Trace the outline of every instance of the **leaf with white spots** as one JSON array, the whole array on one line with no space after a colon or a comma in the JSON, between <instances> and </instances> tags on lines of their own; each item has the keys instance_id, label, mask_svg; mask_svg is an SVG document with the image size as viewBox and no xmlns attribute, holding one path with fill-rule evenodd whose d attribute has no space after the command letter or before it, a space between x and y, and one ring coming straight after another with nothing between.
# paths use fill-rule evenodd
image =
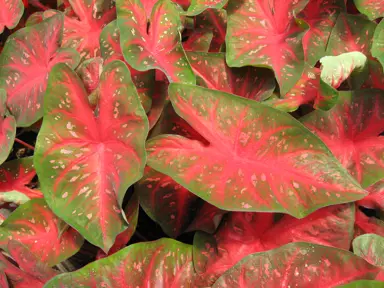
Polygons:
<instances>
[{"instance_id":1,"label":"leaf with white spots","mask_svg":"<svg viewBox=\"0 0 384 288\"><path fill-rule=\"evenodd\" d=\"M378 266L384 267L384 237L374 234L366 234L358 237L353 240L353 252L357 255L361 257L373 265Z\"/></svg>"},{"instance_id":2,"label":"leaf with white spots","mask_svg":"<svg viewBox=\"0 0 384 288\"><path fill-rule=\"evenodd\" d=\"M156 170L170 176L177 182L190 191L210 203L224 210L249 211L270 211L287 213L300 218L322 207L334 204L349 202L363 198L367 194L338 162L321 140L311 133L298 121L289 115L252 100L242 98L222 92L190 85L171 83L169 89L169 95L176 112L206 139L207 144L176 135L162 135L147 141L148 160L146 164Z\"/></svg>"},{"instance_id":3,"label":"leaf with white spots","mask_svg":"<svg viewBox=\"0 0 384 288\"><path fill-rule=\"evenodd\" d=\"M68 227L66 223L55 215L48 207L46 203L43 199L33 199L18 207L4 222L0 227L0 248L8 250L7 245L10 240L14 240L23 244L41 261L51 266L55 265L65 260L76 253L80 248L83 242L83 238L73 229Z\"/></svg>"},{"instance_id":4,"label":"leaf with white spots","mask_svg":"<svg viewBox=\"0 0 384 288\"><path fill-rule=\"evenodd\" d=\"M121 206L127 188L142 177L146 155L144 146L148 131L148 121L139 100L135 87L132 82L128 68L122 61L113 61L104 67L98 90L100 95L95 111L90 107L85 89L75 72L67 66L61 64L54 67L51 73L45 100L44 120L37 140L35 154L35 164L45 199L54 212L77 230L90 242L107 252L114 243L116 236L128 228Z\"/></svg>"},{"instance_id":5,"label":"leaf with white spots","mask_svg":"<svg viewBox=\"0 0 384 288\"><path fill-rule=\"evenodd\" d=\"M8 38L0 57L0 88L4 89L7 93L7 105L11 113L15 117L18 126L24 127L29 126L41 118L43 114L43 98L46 88L48 75L52 67L58 63L65 63L73 67L77 66L79 59L78 53L71 49L59 49L63 30L63 19L61 15L55 15L41 23L21 29L14 33Z\"/></svg>"},{"instance_id":6,"label":"leaf with white spots","mask_svg":"<svg viewBox=\"0 0 384 288\"><path fill-rule=\"evenodd\" d=\"M186 10L186 15L191 16L195 16L202 13L204 11L208 9L220 9L224 7L227 4L228 0L191 0L191 3L187 11Z\"/></svg>"},{"instance_id":7,"label":"leaf with white spots","mask_svg":"<svg viewBox=\"0 0 384 288\"><path fill-rule=\"evenodd\" d=\"M20 204L19 200L22 200L21 203L29 199L42 198L43 194L38 190L29 188L32 180L36 175L33 163L33 157L27 157L6 162L0 168L0 201L5 202L13 202L17 204Z\"/></svg>"},{"instance_id":8,"label":"leaf with white spots","mask_svg":"<svg viewBox=\"0 0 384 288\"><path fill-rule=\"evenodd\" d=\"M243 1L230 1L228 7L228 25L226 39L227 46L226 57L227 62L230 67L256 66L267 67L273 69L283 95L288 92L300 78L304 67L304 53L302 45L302 38L305 32L303 23L299 24L294 18L295 13L299 12L301 7L309 1L303 0L295 1L277 0L272 3L267 0L258 0L254 1L247 0Z\"/></svg>"},{"instance_id":9,"label":"leaf with white spots","mask_svg":"<svg viewBox=\"0 0 384 288\"><path fill-rule=\"evenodd\" d=\"M379 24L377 25L373 38L373 42L371 52L373 57L377 58L383 67L384 67L384 20L381 20Z\"/></svg>"},{"instance_id":10,"label":"leaf with white spots","mask_svg":"<svg viewBox=\"0 0 384 288\"><path fill-rule=\"evenodd\" d=\"M332 152L341 163L360 184L365 188L375 183L384 177L384 137L379 135L384 131L384 92L380 90L372 90L369 89L350 92L339 92L339 101L335 107L328 111L323 111L317 110L303 117L301 121L327 145Z\"/></svg>"},{"instance_id":11,"label":"leaf with white spots","mask_svg":"<svg viewBox=\"0 0 384 288\"><path fill-rule=\"evenodd\" d=\"M5 27L9 28L7 29L12 29L16 27L20 20L24 12L24 6L22 0L0 0L0 34L3 32Z\"/></svg>"},{"instance_id":12,"label":"leaf with white spots","mask_svg":"<svg viewBox=\"0 0 384 288\"><path fill-rule=\"evenodd\" d=\"M354 3L356 7L360 12L361 13L366 15L370 20L374 20L381 17L384 17L384 0L354 0Z\"/></svg>"},{"instance_id":13,"label":"leaf with white spots","mask_svg":"<svg viewBox=\"0 0 384 288\"><path fill-rule=\"evenodd\" d=\"M152 69L159 69L165 73L171 82L178 82L194 84L196 80L181 44L181 38L180 31L182 24L180 18L179 11L173 3L169 0L160 0L154 6L151 15L146 14L144 7L139 0L117 0L118 27L120 27L121 39L121 45L125 59L132 67L140 71L144 71Z\"/></svg>"},{"instance_id":14,"label":"leaf with white spots","mask_svg":"<svg viewBox=\"0 0 384 288\"><path fill-rule=\"evenodd\" d=\"M214 236L215 241L209 245L197 234L194 240L194 253L195 265L199 263L200 271L199 280L206 285L210 285L223 273L243 258L250 254L263 251L271 250L292 242L306 242L339 248L349 250L353 238L354 226L354 206L350 204L344 204L340 205L334 205L323 208L311 214L303 219L296 219L289 215L286 215L274 225L274 215L271 213L232 213L220 227ZM209 257L207 262L203 260L208 250L204 247L215 248L217 252Z\"/></svg>"},{"instance_id":15,"label":"leaf with white spots","mask_svg":"<svg viewBox=\"0 0 384 288\"><path fill-rule=\"evenodd\" d=\"M152 98L155 97L154 93L156 93L157 84L155 84L155 70L139 71L134 69L125 61L120 45L120 32L117 26L117 21L115 20L105 26L100 36L100 40L101 54L104 60L104 63L107 64L114 60L120 60L127 64L131 74L132 80L135 85L144 109L147 113L150 110L152 102Z\"/></svg>"},{"instance_id":16,"label":"leaf with white spots","mask_svg":"<svg viewBox=\"0 0 384 288\"><path fill-rule=\"evenodd\" d=\"M305 8L301 12L297 17L302 19L309 25L309 29L303 37L302 41L305 55L305 60L313 67L321 57L325 55L326 45L332 29L336 22L338 16L341 11L345 11L345 0L310 0Z\"/></svg>"},{"instance_id":17,"label":"leaf with white spots","mask_svg":"<svg viewBox=\"0 0 384 288\"><path fill-rule=\"evenodd\" d=\"M96 58L91 58L84 61L75 69L77 73L81 79L88 93L91 93L98 87L100 78L103 68L103 59L100 57L94 57Z\"/></svg>"},{"instance_id":18,"label":"leaf with white spots","mask_svg":"<svg viewBox=\"0 0 384 288\"><path fill-rule=\"evenodd\" d=\"M2 164L8 157L11 151L14 141L16 133L16 122L13 116L5 116L7 110L6 105L6 101L7 99L5 90L0 89L0 164Z\"/></svg>"},{"instance_id":19,"label":"leaf with white spots","mask_svg":"<svg viewBox=\"0 0 384 288\"><path fill-rule=\"evenodd\" d=\"M241 288L256 287L264 288L277 287L320 287L325 288L336 287L342 284L346 284L354 280L369 279L373 280L380 273L381 269L368 263L363 259L348 251L314 244L304 243L291 243L276 249L265 252L252 254L244 258L220 277L212 287L214 288L235 287Z\"/></svg>"},{"instance_id":20,"label":"leaf with white spots","mask_svg":"<svg viewBox=\"0 0 384 288\"><path fill-rule=\"evenodd\" d=\"M197 84L200 86L233 94L257 101L263 101L271 96L275 88L275 81L273 72L268 69L251 67L231 68L227 66L225 58L225 53L214 53L192 52L187 52L187 55L197 79Z\"/></svg>"},{"instance_id":21,"label":"leaf with white spots","mask_svg":"<svg viewBox=\"0 0 384 288\"><path fill-rule=\"evenodd\" d=\"M44 286L45 288L70 287L101 287L106 288L129 287L176 287L193 288L193 283L194 271L192 261L192 246L173 240L164 238L159 240L151 242L133 244L127 247L111 256L94 262L74 272L61 274L52 279Z\"/></svg>"}]
</instances>

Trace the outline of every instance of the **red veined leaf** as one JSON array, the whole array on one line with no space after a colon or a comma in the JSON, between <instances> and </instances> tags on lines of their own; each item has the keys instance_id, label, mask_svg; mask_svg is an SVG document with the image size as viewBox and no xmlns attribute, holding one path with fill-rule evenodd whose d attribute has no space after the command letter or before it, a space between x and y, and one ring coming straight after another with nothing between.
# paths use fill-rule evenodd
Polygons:
<instances>
[{"instance_id":1,"label":"red veined leaf","mask_svg":"<svg viewBox=\"0 0 384 288\"><path fill-rule=\"evenodd\" d=\"M29 16L25 24L26 28L28 26L31 26L42 22L43 20L44 22L44 12L39 12L41 11L37 12L36 12Z\"/></svg>"},{"instance_id":2,"label":"red veined leaf","mask_svg":"<svg viewBox=\"0 0 384 288\"><path fill-rule=\"evenodd\" d=\"M325 55L326 45L332 29L340 12L345 10L345 0L311 0L298 16L300 18L304 20L309 25L309 29L303 37L302 41L305 55L305 60L313 67L321 57Z\"/></svg>"},{"instance_id":3,"label":"red veined leaf","mask_svg":"<svg viewBox=\"0 0 384 288\"><path fill-rule=\"evenodd\" d=\"M13 193L19 193L23 195L28 199L38 198L42 198L43 194L38 190L32 189L28 186L36 174L33 163L33 157L25 157L27 158L18 159L7 162L3 164L0 168L0 200L8 202L11 195L6 194ZM21 196L18 197L22 198Z\"/></svg>"},{"instance_id":4,"label":"red veined leaf","mask_svg":"<svg viewBox=\"0 0 384 288\"><path fill-rule=\"evenodd\" d=\"M82 237L72 228L68 229L68 225L54 214L48 207L46 203L43 199L33 199L18 207L3 223L0 228L0 247L7 250L7 245L10 240L15 240L23 244L41 261L51 266L55 265L75 254L80 248L83 243Z\"/></svg>"},{"instance_id":5,"label":"red veined leaf","mask_svg":"<svg viewBox=\"0 0 384 288\"><path fill-rule=\"evenodd\" d=\"M109 251L107 256L102 250L98 251L97 259L103 258L111 255L115 253L124 248L131 238L135 232L138 220L139 212L139 201L138 194L134 193L128 203L126 207L124 212L126 216L127 220L129 224L128 228L117 236L115 242Z\"/></svg>"},{"instance_id":6,"label":"red veined leaf","mask_svg":"<svg viewBox=\"0 0 384 288\"><path fill-rule=\"evenodd\" d=\"M7 98L5 90L0 89L0 164L2 164L8 157L11 151L15 137L16 133L16 122L13 116L5 116L6 112L6 102Z\"/></svg>"},{"instance_id":7,"label":"red veined leaf","mask_svg":"<svg viewBox=\"0 0 384 288\"><path fill-rule=\"evenodd\" d=\"M212 234L216 231L223 217L227 212L216 207L206 202L204 203L191 223L185 231L186 232L197 231L201 231Z\"/></svg>"},{"instance_id":8,"label":"red veined leaf","mask_svg":"<svg viewBox=\"0 0 384 288\"><path fill-rule=\"evenodd\" d=\"M104 60L104 63L107 64L114 60L120 60L126 63L131 73L132 80L135 85L140 98L142 104L146 112L150 110L155 91L155 74L153 70L146 71L142 72L134 69L126 62L122 53L120 45L120 32L117 26L117 21L111 21L103 30L100 36L100 40L101 54Z\"/></svg>"},{"instance_id":9,"label":"red veined leaf","mask_svg":"<svg viewBox=\"0 0 384 288\"><path fill-rule=\"evenodd\" d=\"M320 69L306 64L301 77L294 87L280 99L279 98L275 99L272 98L267 100L267 104L282 111L292 112L298 109L302 104L311 104L315 109L328 110L334 105L337 100L338 92L333 88L323 82L320 76Z\"/></svg>"},{"instance_id":10,"label":"red veined leaf","mask_svg":"<svg viewBox=\"0 0 384 288\"><path fill-rule=\"evenodd\" d=\"M209 52L220 52L225 41L227 24L227 12L223 9L208 9L195 17L195 24L196 28L205 30L206 31L213 31L213 37L210 48Z\"/></svg>"},{"instance_id":11,"label":"red veined leaf","mask_svg":"<svg viewBox=\"0 0 384 288\"><path fill-rule=\"evenodd\" d=\"M268 69L250 67L236 68L231 68L227 66L224 53L212 53L188 52L187 55L197 79L197 84L210 89L218 90L261 102L271 96L275 88L275 80L272 72Z\"/></svg>"},{"instance_id":12,"label":"red veined leaf","mask_svg":"<svg viewBox=\"0 0 384 288\"><path fill-rule=\"evenodd\" d=\"M20 268L27 273L37 279L44 283L53 277L58 274L57 271L50 268L48 264L43 262L38 258L28 249L26 245L14 240L10 240L7 245L7 249L12 257L17 263Z\"/></svg>"},{"instance_id":13,"label":"red veined leaf","mask_svg":"<svg viewBox=\"0 0 384 288\"><path fill-rule=\"evenodd\" d=\"M371 264L376 266L380 266L384 267L384 238L378 235L374 234L366 234L358 237L354 239L353 244L353 252L357 255L361 257Z\"/></svg>"},{"instance_id":14,"label":"red veined leaf","mask_svg":"<svg viewBox=\"0 0 384 288\"><path fill-rule=\"evenodd\" d=\"M191 51L208 52L210 47L211 42L213 37L213 33L210 31L208 31L197 29L189 33L187 41L183 42L183 47L185 51Z\"/></svg>"},{"instance_id":15,"label":"red veined leaf","mask_svg":"<svg viewBox=\"0 0 384 288\"><path fill-rule=\"evenodd\" d=\"M188 190L210 203L222 209L242 211L266 211L283 212L301 218L321 207L361 199L366 193L338 162L323 143L291 116L260 103L222 92L190 85L171 83L169 89L169 95L176 112L210 143L205 145L198 141L188 139L181 136L166 135L153 138L147 142L148 159L147 165L171 177Z\"/></svg>"},{"instance_id":16,"label":"red veined leaf","mask_svg":"<svg viewBox=\"0 0 384 288\"><path fill-rule=\"evenodd\" d=\"M186 15L191 16L195 16L202 13L204 11L208 9L220 9L224 7L227 4L228 0L191 0L191 3L187 11L186 10Z\"/></svg>"},{"instance_id":17,"label":"red veined leaf","mask_svg":"<svg viewBox=\"0 0 384 288\"><path fill-rule=\"evenodd\" d=\"M340 288L384 288L384 282L380 281L370 280L358 280L360 281L355 281L345 285L337 286Z\"/></svg>"},{"instance_id":18,"label":"red veined leaf","mask_svg":"<svg viewBox=\"0 0 384 288\"><path fill-rule=\"evenodd\" d=\"M374 266L350 252L345 250L307 243L292 243L270 251L257 253L247 256L226 272L218 279L212 287L214 288L225 287L235 287L244 288L249 287L272 288L297 286L300 287L308 287L317 286L326 288L348 283L354 280L368 279L375 279L376 275L380 273L380 268Z\"/></svg>"},{"instance_id":19,"label":"red veined leaf","mask_svg":"<svg viewBox=\"0 0 384 288\"><path fill-rule=\"evenodd\" d=\"M100 56L100 49L99 38L104 26L116 18L116 12L113 6L113 1L107 0L68 0L73 10L76 17L65 16L64 19L63 47L71 47L75 49L80 53L81 57L90 58Z\"/></svg>"},{"instance_id":20,"label":"red veined leaf","mask_svg":"<svg viewBox=\"0 0 384 288\"><path fill-rule=\"evenodd\" d=\"M363 187L368 187L384 177L384 137L378 135L384 131L384 93L379 90L359 90L351 92L339 92L339 101L335 107L327 112L318 110L311 112L300 120L314 133L320 137L346 169L360 182Z\"/></svg>"},{"instance_id":21,"label":"red veined leaf","mask_svg":"<svg viewBox=\"0 0 384 288\"><path fill-rule=\"evenodd\" d=\"M366 15L370 20L374 20L381 17L384 17L384 1L382 0L354 0L354 3L359 12Z\"/></svg>"},{"instance_id":22,"label":"red veined leaf","mask_svg":"<svg viewBox=\"0 0 384 288\"><path fill-rule=\"evenodd\" d=\"M98 87L101 73L102 73L103 65L103 59L100 57L96 57L94 58L88 59L82 62L76 70L77 73L81 79L87 92L90 93L92 92Z\"/></svg>"},{"instance_id":23,"label":"red veined leaf","mask_svg":"<svg viewBox=\"0 0 384 288\"><path fill-rule=\"evenodd\" d=\"M139 0L133 0L129 1L121 0L117 1L118 24L121 34L121 45L125 59L132 67L140 71L144 71L152 69L159 69L165 73L171 82L181 82L191 84L195 84L195 78L189 64L182 47L181 42L180 30L182 25L178 9L175 6L170 0L160 0L154 5L150 19L148 18L144 8ZM149 21L149 28L147 33L147 27Z\"/></svg>"},{"instance_id":24,"label":"red veined leaf","mask_svg":"<svg viewBox=\"0 0 384 288\"><path fill-rule=\"evenodd\" d=\"M56 65L51 73L45 100L44 121L37 140L35 154L35 165L45 198L53 211L82 234L89 242L101 248L107 253L118 235L128 227L121 209L122 201L128 187L142 177L145 161L144 143L148 132L148 122L131 79L129 71L122 61L113 61L104 67L98 88L100 95L97 108L94 112L88 103L86 92L79 78L67 65Z\"/></svg>"},{"instance_id":25,"label":"red veined leaf","mask_svg":"<svg viewBox=\"0 0 384 288\"><path fill-rule=\"evenodd\" d=\"M52 279L46 284L45 288L66 287L64 286L77 287L80 285L91 287L96 287L100 285L104 285L108 287L192 287L194 272L192 262L192 250L191 246L169 239L161 239L156 241L150 242L133 244L127 247L111 256L94 262L81 269L74 272L61 274Z\"/></svg>"},{"instance_id":26,"label":"red veined leaf","mask_svg":"<svg viewBox=\"0 0 384 288\"><path fill-rule=\"evenodd\" d=\"M357 51L365 54L368 58L368 63L369 75L368 79L363 86L365 88L375 88L384 89L384 75L383 70L380 64L378 65L377 61L370 53L372 45L372 40L376 26L378 26L373 22L368 20L360 15L351 15L344 13L340 13L331 34L328 42L326 51L327 55L334 55L336 56L343 53Z\"/></svg>"},{"instance_id":27,"label":"red veined leaf","mask_svg":"<svg viewBox=\"0 0 384 288\"><path fill-rule=\"evenodd\" d=\"M384 180L381 180L366 189L369 193L369 195L362 199L357 202L358 205L368 208L373 209L378 209L382 215L380 216L384 216Z\"/></svg>"},{"instance_id":28,"label":"red veined leaf","mask_svg":"<svg viewBox=\"0 0 384 288\"><path fill-rule=\"evenodd\" d=\"M7 29L12 29L16 27L20 20L24 12L24 6L22 1L20 0L0 0L0 34L3 32L5 27L9 28Z\"/></svg>"},{"instance_id":29,"label":"red veined leaf","mask_svg":"<svg viewBox=\"0 0 384 288\"><path fill-rule=\"evenodd\" d=\"M15 116L18 126L25 127L29 126L42 117L43 113L42 101L46 88L48 75L51 68L58 63L65 63L73 67L77 66L79 59L77 52L71 49L59 49L63 27L63 20L61 15L55 15L41 23L21 29L14 33L8 38L0 57L0 87L7 91L7 105L12 115Z\"/></svg>"},{"instance_id":30,"label":"red veined leaf","mask_svg":"<svg viewBox=\"0 0 384 288\"><path fill-rule=\"evenodd\" d=\"M349 204L335 205L323 208L317 211L303 219L296 219L286 214L277 224L273 225L273 214L249 213L232 213L229 219L219 229L215 236L218 254L212 255L205 265L205 269L200 268L200 279L202 279L204 284L211 284L223 273L247 255L257 252L274 249L291 242L300 242L302 241L349 250L353 236L354 228L354 209L352 205ZM194 245L198 252L194 254L195 263L205 257L205 242L200 240L195 235Z\"/></svg>"},{"instance_id":31,"label":"red veined leaf","mask_svg":"<svg viewBox=\"0 0 384 288\"><path fill-rule=\"evenodd\" d=\"M295 84L299 80L304 68L304 54L301 40L305 31L294 18L294 14L299 12L308 1L303 0L295 1L288 1L282 0L274 1L272 5L268 0L261 0L253 1L248 0L244 1L233 1L229 3L227 11L229 15L226 39L227 46L226 57L227 62L230 67L240 67L249 65L254 66L271 67L274 71L282 94L287 93Z\"/></svg>"},{"instance_id":32,"label":"red veined leaf","mask_svg":"<svg viewBox=\"0 0 384 288\"><path fill-rule=\"evenodd\" d=\"M384 20L381 20L379 24L377 25L373 38L373 42L371 52L373 57L377 58L383 67L384 65Z\"/></svg>"},{"instance_id":33,"label":"red veined leaf","mask_svg":"<svg viewBox=\"0 0 384 288\"><path fill-rule=\"evenodd\" d=\"M372 234L377 234L383 237L384 237L384 221L382 221L374 217L369 217L367 216L362 212L358 209L356 209L355 230L355 237L359 236L360 235L374 233Z\"/></svg>"},{"instance_id":34,"label":"red veined leaf","mask_svg":"<svg viewBox=\"0 0 384 288\"><path fill-rule=\"evenodd\" d=\"M8 281L6 275L3 271L0 271L0 287L7 288L9 288Z\"/></svg>"}]
</instances>

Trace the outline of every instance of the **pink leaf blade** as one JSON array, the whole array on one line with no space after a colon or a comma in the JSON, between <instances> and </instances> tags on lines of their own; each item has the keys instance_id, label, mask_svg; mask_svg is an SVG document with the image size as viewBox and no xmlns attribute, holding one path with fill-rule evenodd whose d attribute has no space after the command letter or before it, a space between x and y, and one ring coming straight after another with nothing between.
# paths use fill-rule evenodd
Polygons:
<instances>
[{"instance_id":1,"label":"pink leaf blade","mask_svg":"<svg viewBox=\"0 0 384 288\"><path fill-rule=\"evenodd\" d=\"M20 20L24 12L24 6L22 1L20 0L1 0L0 3L0 7L3 7L0 11L0 34L3 32L5 27L9 28L7 29L12 29L16 27Z\"/></svg>"}]
</instances>

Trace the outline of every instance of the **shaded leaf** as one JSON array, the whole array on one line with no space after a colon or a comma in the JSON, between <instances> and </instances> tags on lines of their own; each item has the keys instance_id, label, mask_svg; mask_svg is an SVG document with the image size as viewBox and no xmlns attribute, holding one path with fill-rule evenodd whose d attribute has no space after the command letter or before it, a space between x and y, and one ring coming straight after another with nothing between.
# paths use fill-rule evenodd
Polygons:
<instances>
[{"instance_id":1,"label":"shaded leaf","mask_svg":"<svg viewBox=\"0 0 384 288\"><path fill-rule=\"evenodd\" d=\"M384 237L384 221L381 220L374 217L369 217L367 216L362 212L358 209L356 209L355 230L355 237L357 237L360 235L373 233L381 236Z\"/></svg>"},{"instance_id":2,"label":"shaded leaf","mask_svg":"<svg viewBox=\"0 0 384 288\"><path fill-rule=\"evenodd\" d=\"M379 136L384 128L384 96L383 91L377 90L359 90L351 92L339 92L339 101L335 107L327 112L318 110L304 116L301 120L310 130L320 137L345 168L360 182L363 187L367 187L371 185L384 177L384 140L383 136Z\"/></svg>"},{"instance_id":3,"label":"shaded leaf","mask_svg":"<svg viewBox=\"0 0 384 288\"><path fill-rule=\"evenodd\" d=\"M353 252L357 255L361 257L373 265L380 266L384 267L384 237L374 234L366 234L358 237L353 240Z\"/></svg>"},{"instance_id":4,"label":"shaded leaf","mask_svg":"<svg viewBox=\"0 0 384 288\"><path fill-rule=\"evenodd\" d=\"M227 212L216 207L206 202L205 202L196 215L192 222L185 231L186 232L197 231L201 231L212 234L216 231L223 217Z\"/></svg>"},{"instance_id":5,"label":"shaded leaf","mask_svg":"<svg viewBox=\"0 0 384 288\"><path fill-rule=\"evenodd\" d=\"M144 143L148 132L148 122L127 68L122 61L114 61L105 66L101 76L99 88L100 96L97 108L94 112L88 103L86 92L79 78L69 67L62 65L55 66L50 76L45 102L45 114L42 127L38 136L35 153L35 165L47 203L57 215L77 230L90 242L107 252L113 244L117 235L124 231L128 227L121 208L122 201L128 187L141 178L144 169L145 157Z\"/></svg>"},{"instance_id":6,"label":"shaded leaf","mask_svg":"<svg viewBox=\"0 0 384 288\"><path fill-rule=\"evenodd\" d=\"M9 28L7 29L12 29L16 27L20 20L24 12L24 6L22 1L20 0L1 0L0 3L1 10L0 11L0 34L3 32L5 27Z\"/></svg>"},{"instance_id":7,"label":"shaded leaf","mask_svg":"<svg viewBox=\"0 0 384 288\"><path fill-rule=\"evenodd\" d=\"M82 62L76 70L77 73L81 79L87 92L90 93L92 92L98 87L100 78L103 68L103 59L100 57L96 57L94 58L88 59Z\"/></svg>"},{"instance_id":8,"label":"shaded leaf","mask_svg":"<svg viewBox=\"0 0 384 288\"><path fill-rule=\"evenodd\" d=\"M185 51L206 52L208 52L210 47L213 36L213 34L211 31L207 31L197 29L188 35L188 37L187 41L183 42L183 47Z\"/></svg>"},{"instance_id":9,"label":"shaded leaf","mask_svg":"<svg viewBox=\"0 0 384 288\"><path fill-rule=\"evenodd\" d=\"M210 143L206 144L179 136L166 135L153 138L147 142L148 159L147 165L169 176L193 193L210 203L222 209L242 211L263 211L284 212L300 218L321 207L361 199L366 193L341 166L322 142L291 116L262 104L221 92L193 86L173 83L169 88L169 95L176 112Z\"/></svg>"},{"instance_id":10,"label":"shaded leaf","mask_svg":"<svg viewBox=\"0 0 384 288\"><path fill-rule=\"evenodd\" d=\"M75 254L80 248L83 242L82 237L72 228L68 229L68 225L63 221L54 215L52 211L47 207L46 202L42 199L35 199L27 202L16 209L3 223L0 227L0 248L7 250L8 240L15 240L23 244L41 261L50 266L55 265Z\"/></svg>"},{"instance_id":11,"label":"shaded leaf","mask_svg":"<svg viewBox=\"0 0 384 288\"><path fill-rule=\"evenodd\" d=\"M366 189L369 193L370 194L357 202L358 205L371 209L375 209L379 210L380 217L384 217L384 180L381 180Z\"/></svg>"},{"instance_id":12,"label":"shaded leaf","mask_svg":"<svg viewBox=\"0 0 384 288\"><path fill-rule=\"evenodd\" d=\"M152 242L133 244L113 255L89 264L85 267L75 272L58 275L46 284L45 288L68 287L79 287L79 285L90 287L159 287L192 287L194 274L192 262L192 250L191 246L169 239L162 239Z\"/></svg>"},{"instance_id":13,"label":"shaded leaf","mask_svg":"<svg viewBox=\"0 0 384 288\"><path fill-rule=\"evenodd\" d=\"M144 71L152 69L159 69L165 73L171 82L180 82L194 84L195 78L186 57L181 44L180 28L182 24L180 19L179 12L173 3L169 0L160 0L154 5L151 16L145 13L145 9L139 0L133 0L129 1L121 0L117 1L118 24L121 34L121 45L125 59L132 67L140 71ZM147 26L148 22L151 23L147 32Z\"/></svg>"}]
</instances>

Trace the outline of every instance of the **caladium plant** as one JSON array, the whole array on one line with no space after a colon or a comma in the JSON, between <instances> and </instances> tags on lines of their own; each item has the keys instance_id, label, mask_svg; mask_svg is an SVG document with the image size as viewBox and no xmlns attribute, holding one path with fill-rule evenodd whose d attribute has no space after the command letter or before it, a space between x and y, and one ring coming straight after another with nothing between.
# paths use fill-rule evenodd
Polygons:
<instances>
[{"instance_id":1,"label":"caladium plant","mask_svg":"<svg viewBox=\"0 0 384 288\"><path fill-rule=\"evenodd\" d=\"M42 287L157 287L161 288L252 287L384 287L384 281L384 48L384 2L380 0L115 0L0 0L0 287Z\"/></svg>"}]
</instances>

